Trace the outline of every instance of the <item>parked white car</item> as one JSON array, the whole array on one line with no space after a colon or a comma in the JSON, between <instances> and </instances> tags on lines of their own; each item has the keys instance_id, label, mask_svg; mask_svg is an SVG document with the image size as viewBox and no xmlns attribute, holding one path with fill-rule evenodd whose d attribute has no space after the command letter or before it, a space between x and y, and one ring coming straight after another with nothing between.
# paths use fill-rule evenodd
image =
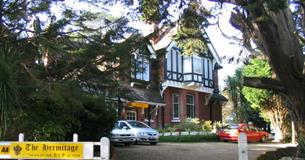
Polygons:
<instances>
[{"instance_id":1,"label":"parked white car","mask_svg":"<svg viewBox=\"0 0 305 160\"><path fill-rule=\"evenodd\" d=\"M131 132L135 135L136 141L135 141L136 143L141 142L147 142L153 145L156 145L159 141L159 132L154 129L150 127L144 123L138 121L126 120L119 120L118 123L119 128L124 128L123 132Z\"/></svg>"},{"instance_id":2,"label":"parked white car","mask_svg":"<svg viewBox=\"0 0 305 160\"><path fill-rule=\"evenodd\" d=\"M120 125L119 121L118 123L115 123L115 127L114 128L111 132L111 137L110 139L112 143L122 143L126 145L130 145L134 143L136 140L135 134L129 129L125 126L124 128L124 126L120 126Z\"/></svg>"}]
</instances>

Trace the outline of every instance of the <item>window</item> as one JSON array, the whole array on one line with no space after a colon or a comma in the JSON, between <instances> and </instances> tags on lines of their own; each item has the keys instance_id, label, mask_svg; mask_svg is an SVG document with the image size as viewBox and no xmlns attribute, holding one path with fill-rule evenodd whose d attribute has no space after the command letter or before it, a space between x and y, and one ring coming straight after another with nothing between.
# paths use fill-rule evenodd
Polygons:
<instances>
[{"instance_id":1,"label":"window","mask_svg":"<svg viewBox=\"0 0 305 160\"><path fill-rule=\"evenodd\" d=\"M179 119L179 95L177 94L173 94L172 97L172 103L173 109L172 113L173 119Z\"/></svg>"},{"instance_id":2,"label":"window","mask_svg":"<svg viewBox=\"0 0 305 160\"><path fill-rule=\"evenodd\" d=\"M195 56L193 58L193 63L194 73L201 74L203 73L203 63L202 58Z\"/></svg>"},{"instance_id":3,"label":"window","mask_svg":"<svg viewBox=\"0 0 305 160\"><path fill-rule=\"evenodd\" d=\"M122 122L121 122L118 128L120 129L127 128L125 129L130 129L130 128L126 123Z\"/></svg>"},{"instance_id":4,"label":"window","mask_svg":"<svg viewBox=\"0 0 305 160\"><path fill-rule=\"evenodd\" d=\"M144 55L138 54L135 57L135 78L139 80L149 81L149 68L150 70L149 62Z\"/></svg>"},{"instance_id":5,"label":"window","mask_svg":"<svg viewBox=\"0 0 305 160\"><path fill-rule=\"evenodd\" d=\"M136 120L136 111L127 111L127 118L125 119L130 120Z\"/></svg>"},{"instance_id":6,"label":"window","mask_svg":"<svg viewBox=\"0 0 305 160\"><path fill-rule=\"evenodd\" d=\"M187 118L195 118L195 109L194 100L194 96L192 95L186 95L186 100L187 114Z\"/></svg>"},{"instance_id":7,"label":"window","mask_svg":"<svg viewBox=\"0 0 305 160\"><path fill-rule=\"evenodd\" d=\"M192 73L192 57L184 57L183 60L183 68L184 70L183 69L184 73Z\"/></svg>"}]
</instances>

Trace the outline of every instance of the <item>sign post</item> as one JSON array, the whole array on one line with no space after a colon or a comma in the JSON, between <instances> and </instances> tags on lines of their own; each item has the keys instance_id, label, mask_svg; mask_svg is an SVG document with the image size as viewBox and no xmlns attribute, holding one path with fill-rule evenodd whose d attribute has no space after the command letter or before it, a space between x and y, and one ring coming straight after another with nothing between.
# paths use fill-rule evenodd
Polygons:
<instances>
[{"instance_id":1,"label":"sign post","mask_svg":"<svg viewBox=\"0 0 305 160\"><path fill-rule=\"evenodd\" d=\"M248 156L247 141L247 137L245 133L240 133L238 137L238 150L239 160L248 160Z\"/></svg>"}]
</instances>

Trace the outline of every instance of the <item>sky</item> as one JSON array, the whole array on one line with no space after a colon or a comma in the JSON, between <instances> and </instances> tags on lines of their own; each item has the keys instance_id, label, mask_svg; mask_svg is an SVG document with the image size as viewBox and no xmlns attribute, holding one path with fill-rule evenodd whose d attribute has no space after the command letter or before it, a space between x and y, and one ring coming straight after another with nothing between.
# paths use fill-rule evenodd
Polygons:
<instances>
[{"instance_id":1,"label":"sky","mask_svg":"<svg viewBox=\"0 0 305 160\"><path fill-rule=\"evenodd\" d=\"M219 57L238 56L243 47L238 45L236 41L225 38L222 34L223 31L227 36L241 36L241 33L232 27L229 22L230 16L231 11L233 7L232 5L224 5L219 15L219 27L217 25L213 25L209 26L206 30ZM233 75L236 68L242 64L228 63L227 59L222 59L222 64L223 68L219 70L219 84L221 91L225 86L225 80L228 76ZM114 16L123 16L129 11L123 5L119 4L111 7L106 7L109 9L109 13ZM63 3L65 3L69 6L74 9L80 10L86 8L92 11L96 7L85 4L81 4L72 0L67 0ZM132 26L142 30L144 34L148 31L149 27L146 26L139 22L132 22L131 25ZM209 9L214 6L215 3L204 0L204 6ZM59 8L54 7L54 11L58 10ZM222 33L219 29L220 26ZM173 17L176 18L178 17Z\"/></svg>"}]
</instances>

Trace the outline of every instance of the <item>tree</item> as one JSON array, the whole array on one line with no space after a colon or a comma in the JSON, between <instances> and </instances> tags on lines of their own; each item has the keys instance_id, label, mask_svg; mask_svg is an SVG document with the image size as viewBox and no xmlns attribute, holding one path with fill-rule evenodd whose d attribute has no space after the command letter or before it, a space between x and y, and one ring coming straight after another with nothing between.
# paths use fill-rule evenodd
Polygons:
<instances>
[{"instance_id":1,"label":"tree","mask_svg":"<svg viewBox=\"0 0 305 160\"><path fill-rule=\"evenodd\" d=\"M256 126L261 127L266 127L266 123L261 117L259 113L256 109L250 107L251 103L248 102L243 93L244 87L241 81L242 79L242 68L240 68L236 70L234 75L232 76L227 77L226 82L226 88L223 90L229 95L229 99L232 101L233 105L233 120L238 123L246 123L251 122L255 124Z\"/></svg>"},{"instance_id":2,"label":"tree","mask_svg":"<svg viewBox=\"0 0 305 160\"><path fill-rule=\"evenodd\" d=\"M288 109L284 106L287 105L285 98L269 90L253 88L249 87L245 87L242 89L242 93L245 97L250 103L252 108L259 111L260 115L267 121L271 123L271 127L275 132L275 140L280 141L287 138L283 136L288 136L287 131L290 132L289 128L290 122L289 124L290 119L288 115ZM271 77L271 69L267 61L262 58L251 58L248 64L245 65L242 70L243 76L252 77Z\"/></svg>"},{"instance_id":3,"label":"tree","mask_svg":"<svg viewBox=\"0 0 305 160\"><path fill-rule=\"evenodd\" d=\"M143 41L134 29L127 27L127 18L115 18L103 13L93 13L86 11L73 10L66 6L61 1L55 0L40 1L32 0L25 0L19 1L9 0L0 2L0 73L0 92L1 122L0 138L4 137L6 132L11 133L6 136L15 136L19 132L28 132L27 137L31 139L53 139L62 140L75 131L79 131L84 140L107 134L111 129L116 117L114 106L109 103L117 93L117 87L118 81L111 76L117 73L122 73L122 68L115 65L126 60L131 52L136 49L138 41ZM50 8L53 4L62 5L61 13L51 13ZM97 134L88 138L89 132ZM99 66L105 67L102 71ZM132 33L134 36L126 36ZM7 131L7 123L10 126ZM101 22L97 25L93 23Z\"/></svg>"},{"instance_id":4,"label":"tree","mask_svg":"<svg viewBox=\"0 0 305 160\"><path fill-rule=\"evenodd\" d=\"M266 89L270 89L276 92L279 92L286 96L291 104L288 109L291 110L291 117L296 125L296 129L299 134L305 135L305 90L304 79L305 81L304 70L304 55L302 51L302 45L299 38L302 34L298 35L296 23L294 21L292 13L288 6L288 1L283 0L279 1L272 0L264 1L257 1L244 0L240 1L221 1L223 2L234 3L236 6L235 11L232 15L231 20L231 24L242 31L245 39L248 43L244 44L250 48L250 39L254 41L257 47L263 54L267 56L273 72L276 74L276 78L270 78L266 77L262 78L246 77L244 79L244 84L251 87ZM297 3L302 5L304 2Z\"/></svg>"},{"instance_id":5,"label":"tree","mask_svg":"<svg viewBox=\"0 0 305 160\"><path fill-rule=\"evenodd\" d=\"M240 122L240 120L238 116L239 115L238 112L240 101L241 85L240 81L241 77L241 72L240 70L236 70L234 76L231 77L227 77L226 81L225 79L226 85L227 86L224 90L228 95L233 104L233 118L234 118L236 122Z\"/></svg>"}]
</instances>

